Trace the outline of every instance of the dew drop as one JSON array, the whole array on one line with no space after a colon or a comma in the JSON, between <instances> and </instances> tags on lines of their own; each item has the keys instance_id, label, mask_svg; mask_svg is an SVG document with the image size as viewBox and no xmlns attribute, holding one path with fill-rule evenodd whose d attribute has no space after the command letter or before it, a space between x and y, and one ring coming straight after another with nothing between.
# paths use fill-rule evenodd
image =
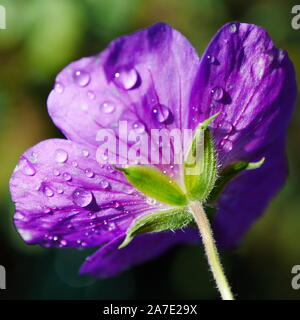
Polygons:
<instances>
[{"instance_id":1,"label":"dew drop","mask_svg":"<svg viewBox=\"0 0 300 320\"><path fill-rule=\"evenodd\" d=\"M231 151L233 147L233 143L230 140L224 139L221 141L221 145L220 143L221 147L225 150L223 151L229 152Z\"/></svg>"},{"instance_id":2,"label":"dew drop","mask_svg":"<svg viewBox=\"0 0 300 320\"><path fill-rule=\"evenodd\" d=\"M51 209L47 207L46 206L43 210L44 213L48 214L52 214L53 213Z\"/></svg>"},{"instance_id":3,"label":"dew drop","mask_svg":"<svg viewBox=\"0 0 300 320\"><path fill-rule=\"evenodd\" d=\"M104 179L100 181L100 186L104 189L108 189L110 187L110 183L106 180Z\"/></svg>"},{"instance_id":4,"label":"dew drop","mask_svg":"<svg viewBox=\"0 0 300 320\"><path fill-rule=\"evenodd\" d=\"M87 94L88 99L93 100L94 100L96 96L94 92L92 91L88 91Z\"/></svg>"},{"instance_id":5,"label":"dew drop","mask_svg":"<svg viewBox=\"0 0 300 320\"><path fill-rule=\"evenodd\" d=\"M237 25L234 23L230 25L229 28L229 32L231 33L235 33L237 30Z\"/></svg>"},{"instance_id":6,"label":"dew drop","mask_svg":"<svg viewBox=\"0 0 300 320\"><path fill-rule=\"evenodd\" d=\"M168 120L169 120L171 116L171 112L169 108L161 104L157 104L156 106L152 108L152 114L155 119L160 123L164 123Z\"/></svg>"},{"instance_id":7,"label":"dew drop","mask_svg":"<svg viewBox=\"0 0 300 320\"><path fill-rule=\"evenodd\" d=\"M36 152L32 152L30 156L28 158L31 163L36 163L38 158L38 154Z\"/></svg>"},{"instance_id":8,"label":"dew drop","mask_svg":"<svg viewBox=\"0 0 300 320\"><path fill-rule=\"evenodd\" d=\"M59 170L55 169L54 170L53 172L54 176L59 176L60 174Z\"/></svg>"},{"instance_id":9,"label":"dew drop","mask_svg":"<svg viewBox=\"0 0 300 320\"><path fill-rule=\"evenodd\" d=\"M101 109L105 114L110 114L114 112L115 110L115 105L110 102L104 102L103 104L102 102Z\"/></svg>"},{"instance_id":10,"label":"dew drop","mask_svg":"<svg viewBox=\"0 0 300 320\"><path fill-rule=\"evenodd\" d=\"M89 83L91 79L90 74L88 72L81 70L76 70L73 75L74 81L78 86L83 87L87 86Z\"/></svg>"},{"instance_id":11,"label":"dew drop","mask_svg":"<svg viewBox=\"0 0 300 320\"><path fill-rule=\"evenodd\" d=\"M223 88L221 87L215 87L215 88L211 90L212 98L216 101L221 101L224 97L225 93Z\"/></svg>"},{"instance_id":12,"label":"dew drop","mask_svg":"<svg viewBox=\"0 0 300 320\"><path fill-rule=\"evenodd\" d=\"M85 175L90 178L94 177L94 173L90 168L86 168L88 169L85 169Z\"/></svg>"},{"instance_id":13,"label":"dew drop","mask_svg":"<svg viewBox=\"0 0 300 320\"><path fill-rule=\"evenodd\" d=\"M286 55L284 50L283 49L279 49L278 52L278 62L281 63L282 63L282 62L284 59Z\"/></svg>"},{"instance_id":14,"label":"dew drop","mask_svg":"<svg viewBox=\"0 0 300 320\"><path fill-rule=\"evenodd\" d=\"M126 90L128 90L133 89L136 85L138 81L139 77L138 72L133 68L128 70L124 69L123 69L115 73L114 78L114 80L118 87L120 87Z\"/></svg>"},{"instance_id":15,"label":"dew drop","mask_svg":"<svg viewBox=\"0 0 300 320\"><path fill-rule=\"evenodd\" d=\"M73 203L78 206L83 208L86 207L91 204L92 200L93 200L93 196L92 192L82 188L76 188L72 195Z\"/></svg>"},{"instance_id":16,"label":"dew drop","mask_svg":"<svg viewBox=\"0 0 300 320\"><path fill-rule=\"evenodd\" d=\"M107 227L108 225L108 230L111 231L115 230L116 228L116 223L114 222L108 222Z\"/></svg>"},{"instance_id":17,"label":"dew drop","mask_svg":"<svg viewBox=\"0 0 300 320\"><path fill-rule=\"evenodd\" d=\"M216 58L212 55L207 55L207 61L211 64L215 64L216 62Z\"/></svg>"},{"instance_id":18,"label":"dew drop","mask_svg":"<svg viewBox=\"0 0 300 320\"><path fill-rule=\"evenodd\" d=\"M78 163L75 161L73 161L72 164L73 167L78 167Z\"/></svg>"},{"instance_id":19,"label":"dew drop","mask_svg":"<svg viewBox=\"0 0 300 320\"><path fill-rule=\"evenodd\" d=\"M55 154L55 158L56 162L61 163L62 163L66 162L68 158L68 154L65 150L61 149L57 149L59 150L56 150Z\"/></svg>"},{"instance_id":20,"label":"dew drop","mask_svg":"<svg viewBox=\"0 0 300 320\"><path fill-rule=\"evenodd\" d=\"M63 180L68 181L72 180L72 176L67 172L66 172L64 173L63 174Z\"/></svg>"},{"instance_id":21,"label":"dew drop","mask_svg":"<svg viewBox=\"0 0 300 320\"><path fill-rule=\"evenodd\" d=\"M57 93L61 93L60 94L64 92L64 87L62 83L58 82L56 82L54 86L54 89Z\"/></svg>"},{"instance_id":22,"label":"dew drop","mask_svg":"<svg viewBox=\"0 0 300 320\"><path fill-rule=\"evenodd\" d=\"M62 247L63 245L63 247L67 245L67 241L65 240L61 240L60 243Z\"/></svg>"},{"instance_id":23,"label":"dew drop","mask_svg":"<svg viewBox=\"0 0 300 320\"><path fill-rule=\"evenodd\" d=\"M89 155L89 151L85 150L82 150L82 153L84 157L88 157Z\"/></svg>"},{"instance_id":24,"label":"dew drop","mask_svg":"<svg viewBox=\"0 0 300 320\"><path fill-rule=\"evenodd\" d=\"M137 121L133 123L132 127L135 131L139 133L143 133L145 131L145 127L144 124L138 121Z\"/></svg>"},{"instance_id":25,"label":"dew drop","mask_svg":"<svg viewBox=\"0 0 300 320\"><path fill-rule=\"evenodd\" d=\"M62 189L57 189L57 193L59 194L63 194L64 192L64 190Z\"/></svg>"},{"instance_id":26,"label":"dew drop","mask_svg":"<svg viewBox=\"0 0 300 320\"><path fill-rule=\"evenodd\" d=\"M157 202L155 199L149 198L145 201L150 205L155 205Z\"/></svg>"},{"instance_id":27,"label":"dew drop","mask_svg":"<svg viewBox=\"0 0 300 320\"><path fill-rule=\"evenodd\" d=\"M44 194L48 197L52 197L54 194L53 190L50 188L46 186L44 189Z\"/></svg>"},{"instance_id":28,"label":"dew drop","mask_svg":"<svg viewBox=\"0 0 300 320\"><path fill-rule=\"evenodd\" d=\"M36 171L34 167L30 165L28 161L26 159L22 159L19 164L20 168L23 173L24 174L28 176L34 176L36 173Z\"/></svg>"}]
</instances>

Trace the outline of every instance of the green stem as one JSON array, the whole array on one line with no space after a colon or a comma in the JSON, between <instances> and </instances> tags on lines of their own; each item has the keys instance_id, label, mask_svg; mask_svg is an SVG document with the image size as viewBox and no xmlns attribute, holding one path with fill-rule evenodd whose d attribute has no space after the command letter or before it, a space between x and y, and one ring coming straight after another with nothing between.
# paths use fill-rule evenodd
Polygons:
<instances>
[{"instance_id":1,"label":"green stem","mask_svg":"<svg viewBox=\"0 0 300 320\"><path fill-rule=\"evenodd\" d=\"M220 293L223 300L234 300L234 298L227 280L223 270L214 239L210 224L200 202L191 202L189 206L199 228L200 233L205 250L209 265Z\"/></svg>"}]
</instances>

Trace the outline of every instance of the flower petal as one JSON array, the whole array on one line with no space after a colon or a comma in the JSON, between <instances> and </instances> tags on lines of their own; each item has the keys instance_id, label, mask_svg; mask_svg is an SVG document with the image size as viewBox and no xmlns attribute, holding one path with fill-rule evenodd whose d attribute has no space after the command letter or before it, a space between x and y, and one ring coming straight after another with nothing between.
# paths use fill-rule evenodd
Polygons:
<instances>
[{"instance_id":1,"label":"flower petal","mask_svg":"<svg viewBox=\"0 0 300 320\"><path fill-rule=\"evenodd\" d=\"M22 237L28 243L33 244L37 243L46 246L54 246L87 247L96 246L115 237L124 232L137 215L151 209L158 209L157 205L151 205L146 202L146 198L131 186L121 173L106 165L99 165L95 159L95 149L83 147L76 143L61 139L51 139L40 143L25 152L20 159L10 181L10 187L12 198L16 205L16 212L14 218L15 224Z\"/></svg>"},{"instance_id":2,"label":"flower petal","mask_svg":"<svg viewBox=\"0 0 300 320\"><path fill-rule=\"evenodd\" d=\"M86 259L80 270L80 274L90 274L96 277L108 277L117 274L135 264L139 264L155 257L163 253L172 245L182 242L194 242L199 241L198 231L187 229L184 231L179 230L175 232L164 232L141 235L134 238L134 240L126 247L122 249L118 249L118 247L122 242L124 240L125 234L121 235L102 247L91 256Z\"/></svg>"},{"instance_id":3,"label":"flower petal","mask_svg":"<svg viewBox=\"0 0 300 320\"><path fill-rule=\"evenodd\" d=\"M253 156L262 150L284 133L291 115L295 101L296 91L295 73L292 64L285 51L275 48L267 32L262 28L254 25L241 23L230 23L221 28L209 45L202 57L200 66L192 97L193 104L198 107L201 114L201 121L218 112L222 113L214 121L212 127L216 145L219 151L219 160L224 165L237 160L253 161ZM190 122L195 116L195 110L190 111Z\"/></svg>"},{"instance_id":4,"label":"flower petal","mask_svg":"<svg viewBox=\"0 0 300 320\"><path fill-rule=\"evenodd\" d=\"M276 194L280 189L284 183L287 175L287 165L284 148L285 142L285 137L281 137L276 139L272 145L264 154L266 156L266 160L262 167L258 169L246 171L230 183L223 192L218 201L219 209L216 215L214 223L215 234L218 243L221 248L230 248L238 244L239 240L252 224L265 210L269 202ZM260 155L256 158L259 159Z\"/></svg>"},{"instance_id":5,"label":"flower petal","mask_svg":"<svg viewBox=\"0 0 300 320\"><path fill-rule=\"evenodd\" d=\"M57 76L55 87L48 99L48 110L54 122L70 140L97 146L96 135L100 128L111 128L119 138L118 126L119 121L128 121L128 130L133 130L138 134L149 135L150 129L159 128L187 128L190 97L190 93L199 64L199 59L195 51L186 38L166 24L158 23L148 28L115 40L101 53L93 57L84 58L69 65ZM121 142L130 145L126 140L120 138Z\"/></svg>"}]
</instances>

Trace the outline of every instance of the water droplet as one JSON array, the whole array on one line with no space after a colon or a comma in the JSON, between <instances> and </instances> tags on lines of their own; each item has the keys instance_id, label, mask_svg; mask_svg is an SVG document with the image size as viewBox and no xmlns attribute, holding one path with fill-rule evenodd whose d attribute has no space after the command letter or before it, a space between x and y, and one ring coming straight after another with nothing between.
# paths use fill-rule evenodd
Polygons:
<instances>
[{"instance_id":1,"label":"water droplet","mask_svg":"<svg viewBox=\"0 0 300 320\"><path fill-rule=\"evenodd\" d=\"M234 23L232 23L229 27L229 32L231 33L235 33L237 30L237 25Z\"/></svg>"},{"instance_id":2,"label":"water droplet","mask_svg":"<svg viewBox=\"0 0 300 320\"><path fill-rule=\"evenodd\" d=\"M63 194L64 192L64 190L62 189L57 189L57 193L59 194Z\"/></svg>"},{"instance_id":3,"label":"water droplet","mask_svg":"<svg viewBox=\"0 0 300 320\"><path fill-rule=\"evenodd\" d=\"M223 151L229 152L231 151L233 147L233 143L230 140L224 139L221 141L221 145L220 143L221 147L225 150Z\"/></svg>"},{"instance_id":4,"label":"water droplet","mask_svg":"<svg viewBox=\"0 0 300 320\"><path fill-rule=\"evenodd\" d=\"M90 178L94 177L94 171L93 173L92 169L88 168L86 169L85 170L85 175Z\"/></svg>"},{"instance_id":5,"label":"water droplet","mask_svg":"<svg viewBox=\"0 0 300 320\"><path fill-rule=\"evenodd\" d=\"M58 241L59 237L58 239L58 236L54 236L53 239L53 241Z\"/></svg>"},{"instance_id":6,"label":"water droplet","mask_svg":"<svg viewBox=\"0 0 300 320\"><path fill-rule=\"evenodd\" d=\"M58 82L56 82L54 86L54 89L57 93L61 93L60 94L64 92L64 87L62 83Z\"/></svg>"},{"instance_id":7,"label":"water droplet","mask_svg":"<svg viewBox=\"0 0 300 320\"><path fill-rule=\"evenodd\" d=\"M110 186L109 182L106 180L104 179L100 181L100 186L104 189L108 189Z\"/></svg>"},{"instance_id":8,"label":"water droplet","mask_svg":"<svg viewBox=\"0 0 300 320\"><path fill-rule=\"evenodd\" d=\"M89 151L85 150L82 150L82 153L84 157L88 157L89 155Z\"/></svg>"},{"instance_id":9,"label":"water droplet","mask_svg":"<svg viewBox=\"0 0 300 320\"><path fill-rule=\"evenodd\" d=\"M155 199L149 198L145 201L150 205L155 205L157 202Z\"/></svg>"},{"instance_id":10,"label":"water droplet","mask_svg":"<svg viewBox=\"0 0 300 320\"><path fill-rule=\"evenodd\" d=\"M48 214L52 214L53 213L51 209L52 208L47 207L46 206L43 210L44 213Z\"/></svg>"},{"instance_id":11,"label":"water droplet","mask_svg":"<svg viewBox=\"0 0 300 320\"><path fill-rule=\"evenodd\" d=\"M114 222L108 222L107 227L108 225L108 230L111 231L115 230L116 228L116 223Z\"/></svg>"},{"instance_id":12,"label":"water droplet","mask_svg":"<svg viewBox=\"0 0 300 320\"><path fill-rule=\"evenodd\" d=\"M61 246L66 246L67 245L67 241L65 240L61 240L60 242Z\"/></svg>"},{"instance_id":13,"label":"water droplet","mask_svg":"<svg viewBox=\"0 0 300 320\"><path fill-rule=\"evenodd\" d=\"M63 178L65 181L69 181L72 180L72 176L67 172L63 173Z\"/></svg>"},{"instance_id":14,"label":"water droplet","mask_svg":"<svg viewBox=\"0 0 300 320\"><path fill-rule=\"evenodd\" d=\"M93 196L92 192L82 188L76 188L72 195L73 203L78 206L84 208L82 207L86 207L91 204L92 200L93 200Z\"/></svg>"},{"instance_id":15,"label":"water droplet","mask_svg":"<svg viewBox=\"0 0 300 320\"><path fill-rule=\"evenodd\" d=\"M59 176L60 174L59 170L55 169L54 169L53 173L55 176Z\"/></svg>"},{"instance_id":16,"label":"water droplet","mask_svg":"<svg viewBox=\"0 0 300 320\"><path fill-rule=\"evenodd\" d=\"M154 117L158 122L163 123L167 121L171 116L171 112L169 108L161 104L157 104L153 109L152 107L152 113Z\"/></svg>"},{"instance_id":17,"label":"water droplet","mask_svg":"<svg viewBox=\"0 0 300 320\"><path fill-rule=\"evenodd\" d=\"M223 88L221 87L215 87L215 88L211 90L212 98L216 101L220 101L224 98L225 92Z\"/></svg>"},{"instance_id":18,"label":"water droplet","mask_svg":"<svg viewBox=\"0 0 300 320\"><path fill-rule=\"evenodd\" d=\"M88 90L87 95L90 100L94 100L96 96L94 92L93 91L89 91Z\"/></svg>"},{"instance_id":19,"label":"water droplet","mask_svg":"<svg viewBox=\"0 0 300 320\"><path fill-rule=\"evenodd\" d=\"M144 124L138 121L137 121L133 123L132 127L135 131L139 133L143 133L145 131L145 127Z\"/></svg>"},{"instance_id":20,"label":"water droplet","mask_svg":"<svg viewBox=\"0 0 300 320\"><path fill-rule=\"evenodd\" d=\"M50 188L46 186L44 189L44 194L48 197L52 197L54 194L53 190Z\"/></svg>"},{"instance_id":21,"label":"water droplet","mask_svg":"<svg viewBox=\"0 0 300 320\"><path fill-rule=\"evenodd\" d=\"M74 81L76 84L82 87L84 87L88 85L91 79L90 74L88 72L81 70L76 70L73 75Z\"/></svg>"},{"instance_id":22,"label":"water droplet","mask_svg":"<svg viewBox=\"0 0 300 320\"><path fill-rule=\"evenodd\" d=\"M73 167L77 167L78 165L79 164L75 161L73 161L72 164Z\"/></svg>"},{"instance_id":23,"label":"water droplet","mask_svg":"<svg viewBox=\"0 0 300 320\"><path fill-rule=\"evenodd\" d=\"M278 62L281 63L282 63L282 62L284 59L286 55L285 51L283 49L279 49L278 52Z\"/></svg>"},{"instance_id":24,"label":"water droplet","mask_svg":"<svg viewBox=\"0 0 300 320\"><path fill-rule=\"evenodd\" d=\"M62 163L66 162L68 158L68 154L65 150L61 149L57 149L59 150L56 150L55 154L55 158L56 162L61 163Z\"/></svg>"},{"instance_id":25,"label":"water droplet","mask_svg":"<svg viewBox=\"0 0 300 320\"><path fill-rule=\"evenodd\" d=\"M32 152L30 156L28 158L31 163L36 163L38 158L38 154L36 152Z\"/></svg>"},{"instance_id":26,"label":"water droplet","mask_svg":"<svg viewBox=\"0 0 300 320\"><path fill-rule=\"evenodd\" d=\"M101 109L105 114L110 114L114 112L115 111L115 107L114 104L113 104L110 102L104 102L103 104L102 102Z\"/></svg>"},{"instance_id":27,"label":"water droplet","mask_svg":"<svg viewBox=\"0 0 300 320\"><path fill-rule=\"evenodd\" d=\"M133 68L129 70L123 69L115 73L114 78L115 83L120 87L126 90L129 90L135 87L138 81L139 77L137 71Z\"/></svg>"},{"instance_id":28,"label":"water droplet","mask_svg":"<svg viewBox=\"0 0 300 320\"><path fill-rule=\"evenodd\" d=\"M35 168L31 165L29 163L27 160L28 159L22 159L19 164L19 166L21 169L22 173L28 176L33 176L37 173L36 172Z\"/></svg>"},{"instance_id":29,"label":"water droplet","mask_svg":"<svg viewBox=\"0 0 300 320\"><path fill-rule=\"evenodd\" d=\"M207 55L207 61L211 64L215 64L216 62L216 58L212 55Z\"/></svg>"},{"instance_id":30,"label":"water droplet","mask_svg":"<svg viewBox=\"0 0 300 320\"><path fill-rule=\"evenodd\" d=\"M220 125L220 126L225 133L229 134L233 129L233 127L231 123L227 121L223 121Z\"/></svg>"}]
</instances>

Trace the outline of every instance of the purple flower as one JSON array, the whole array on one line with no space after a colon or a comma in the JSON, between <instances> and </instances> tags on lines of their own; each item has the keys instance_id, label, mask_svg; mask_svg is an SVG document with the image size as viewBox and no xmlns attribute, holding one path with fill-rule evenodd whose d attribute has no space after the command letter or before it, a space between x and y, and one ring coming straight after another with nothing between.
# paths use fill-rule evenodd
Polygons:
<instances>
[{"instance_id":1,"label":"purple flower","mask_svg":"<svg viewBox=\"0 0 300 320\"><path fill-rule=\"evenodd\" d=\"M286 159L284 150L287 126L291 116L296 94L296 87L294 69L285 51L275 48L270 38L263 28L243 23L231 23L223 26L212 40L200 59L191 44L177 31L165 24L160 23L130 35L115 40L102 53L72 63L59 73L53 90L48 98L48 110L52 119L68 139L51 139L41 142L28 150L22 155L10 181L12 198L16 205L14 221L19 233L28 244L39 244L46 247L102 247L86 260L80 272L100 276L109 276L119 272L132 265L156 257L175 243L198 241L197 231L193 229L178 230L137 236L125 249L118 250L128 228L136 217L169 207L164 204L152 201L131 186L123 174L109 165L99 165L96 156L98 146L97 133L99 129L108 128L118 135L118 120L126 120L132 128L142 134L148 135L151 129L172 128L195 129L200 122L219 112L219 116L213 121L211 128L220 169L235 161L254 162L266 156L266 161L261 168L243 173L229 183L217 201L218 210L214 220L215 234L220 247L227 248L235 246L256 218L260 216L271 199L283 184L287 173ZM180 179L180 166L157 164L158 168L175 179ZM118 139L118 145L129 143Z\"/></svg>"}]
</instances>

